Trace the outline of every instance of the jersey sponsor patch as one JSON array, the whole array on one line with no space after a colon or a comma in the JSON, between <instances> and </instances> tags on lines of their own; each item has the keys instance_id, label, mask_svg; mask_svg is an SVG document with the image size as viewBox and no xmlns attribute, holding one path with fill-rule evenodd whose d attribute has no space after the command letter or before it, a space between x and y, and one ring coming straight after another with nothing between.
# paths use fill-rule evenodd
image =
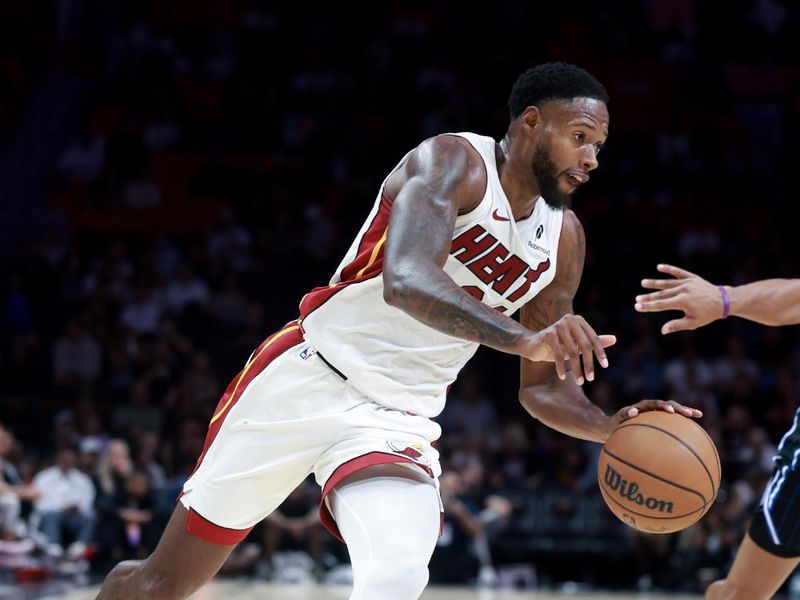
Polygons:
<instances>
[{"instance_id":1,"label":"jersey sponsor patch","mask_svg":"<svg viewBox=\"0 0 800 600\"><path fill-rule=\"evenodd\" d=\"M405 442L387 440L387 445L392 452L405 456L420 464L427 466L431 465L430 460L425 456L423 446L417 443L409 444Z\"/></svg>"}]
</instances>

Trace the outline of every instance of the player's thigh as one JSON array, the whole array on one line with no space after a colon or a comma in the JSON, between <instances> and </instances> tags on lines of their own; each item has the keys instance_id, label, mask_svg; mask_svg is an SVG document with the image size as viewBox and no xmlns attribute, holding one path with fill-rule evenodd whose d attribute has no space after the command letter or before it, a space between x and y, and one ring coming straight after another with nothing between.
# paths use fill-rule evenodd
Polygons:
<instances>
[{"instance_id":1,"label":"player's thigh","mask_svg":"<svg viewBox=\"0 0 800 600\"><path fill-rule=\"evenodd\" d=\"M313 355L308 359L303 359L305 344L292 346L277 356L251 380L244 379L244 393L225 394L211 424L203 453L194 472L184 484L180 501L189 510L188 531L212 543L230 543L241 541L254 526L279 506L292 491L307 477L326 450L335 444L341 435L341 413L347 413L357 402L349 398L347 384ZM259 364L260 357L252 362Z\"/></svg>"}]
</instances>

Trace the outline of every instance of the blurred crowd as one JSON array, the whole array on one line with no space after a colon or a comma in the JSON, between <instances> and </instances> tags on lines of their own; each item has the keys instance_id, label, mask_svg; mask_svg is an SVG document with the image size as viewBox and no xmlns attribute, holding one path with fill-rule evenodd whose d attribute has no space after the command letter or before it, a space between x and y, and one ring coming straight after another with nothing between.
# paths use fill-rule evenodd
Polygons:
<instances>
[{"instance_id":1,"label":"blurred crowd","mask_svg":"<svg viewBox=\"0 0 800 600\"><path fill-rule=\"evenodd\" d=\"M602 3L559 7L505 1L480 14L448 1L378 5L361 9L364 26L333 8L310 17L261 0L140 2L67 0L0 6L0 220L4 233L0 257L0 570L17 568L33 556L48 556L61 565L79 563L100 576L117 561L150 553L203 446L206 427L222 391L263 338L297 315L297 301L312 287L326 283L367 214L383 177L402 155L428 135L465 130L501 137L508 123L506 99L516 74L544 60L572 61L596 75L610 91L611 134L596 174L573 206L588 233L587 263L575 307L600 332L618 335L608 368L585 390L606 413L644 398L672 399L705 411L702 422L721 452L724 482L718 500L703 521L677 535L640 536L614 519L599 500L595 474L598 446L562 436L531 419L517 403L518 366L511 357L482 349L457 381L440 420L446 526L432 564L433 580L523 586L575 581L595 585L697 590L726 569L772 467L772 456L800 401L800 340L796 328L773 329L732 321L663 339L657 330L667 316L640 315L632 309L641 278L653 276L657 262L673 261L720 283L736 284L763 277L800 276L796 224L800 216L790 183L800 132L800 69L791 50L799 25L796 9L780 0L739 0L729 9L722 30L714 4L697 0ZM304 550L315 578L334 571L347 554L320 526L316 514L319 490L308 481L239 548L224 572L274 578L303 566L275 559L283 552ZM60 128L33 128L56 104L65 112ZM25 149L26 178L5 169Z\"/></svg>"}]
</instances>

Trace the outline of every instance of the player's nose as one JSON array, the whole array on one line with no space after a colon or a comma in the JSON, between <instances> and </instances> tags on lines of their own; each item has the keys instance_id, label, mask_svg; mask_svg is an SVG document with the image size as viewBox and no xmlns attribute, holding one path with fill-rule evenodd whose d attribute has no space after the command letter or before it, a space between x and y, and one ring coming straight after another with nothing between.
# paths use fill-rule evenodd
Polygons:
<instances>
[{"instance_id":1,"label":"player's nose","mask_svg":"<svg viewBox=\"0 0 800 600\"><path fill-rule=\"evenodd\" d=\"M597 157L597 153L594 147L590 147L585 153L582 158L582 166L585 170L590 171L596 169L599 165Z\"/></svg>"}]
</instances>

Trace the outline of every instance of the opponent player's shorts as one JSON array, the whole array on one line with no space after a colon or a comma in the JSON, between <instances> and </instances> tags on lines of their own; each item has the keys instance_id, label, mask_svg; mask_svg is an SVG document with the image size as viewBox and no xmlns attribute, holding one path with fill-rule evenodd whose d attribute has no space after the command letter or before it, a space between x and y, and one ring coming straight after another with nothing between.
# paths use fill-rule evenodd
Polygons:
<instances>
[{"instance_id":1,"label":"opponent player's shorts","mask_svg":"<svg viewBox=\"0 0 800 600\"><path fill-rule=\"evenodd\" d=\"M761 502L754 516L749 529L749 535L758 546L776 556L786 558L800 558L800 433L798 429L799 409L795 416L793 425L783 438L778 448L778 453L775 458L776 467L762 497Z\"/></svg>"},{"instance_id":2,"label":"opponent player's shorts","mask_svg":"<svg viewBox=\"0 0 800 600\"><path fill-rule=\"evenodd\" d=\"M322 523L337 537L341 537L325 501L327 494L348 475L369 466L386 463L403 463L426 472L437 486L441 472L437 452L431 445L441 434L439 425L427 418L384 407L348 384L344 374L339 373L304 340L300 326L294 321L268 338L254 353L243 370L229 385L222 397L211 420L203 451L194 472L184 485L180 500L189 511L187 528L190 533L214 544L232 544L241 541L256 524L278 507L291 492L312 472L324 491L320 511Z\"/></svg>"}]
</instances>

